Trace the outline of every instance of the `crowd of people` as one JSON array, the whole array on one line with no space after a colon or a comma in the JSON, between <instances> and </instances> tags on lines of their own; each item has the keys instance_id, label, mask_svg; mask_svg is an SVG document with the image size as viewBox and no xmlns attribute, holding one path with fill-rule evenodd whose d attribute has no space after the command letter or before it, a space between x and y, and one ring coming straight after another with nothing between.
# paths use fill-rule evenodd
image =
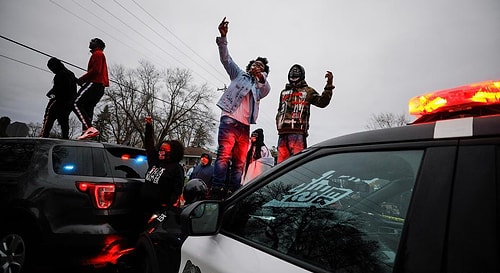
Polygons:
<instances>
[{"instance_id":1,"label":"crowd of people","mask_svg":"<svg viewBox=\"0 0 500 273\"><path fill-rule=\"evenodd\" d=\"M267 79L270 71L268 59L260 56L251 61L242 69L233 60L229 52L227 35L229 22L224 18L218 26L220 36L216 38L220 61L229 76L230 82L216 104L221 110L217 139L218 144L215 160L210 153L202 153L197 164L187 174L181 162L184 156L184 146L179 140L162 140L158 145L154 145L153 119L149 115L145 120L145 143L149 167L141 194L145 211L151 212L162 206L173 207L177 204L187 181L195 180L205 185L207 190L206 197L213 199L225 199L239 188L252 180L264 171L306 148L311 105L323 108L329 105L333 92L333 74L330 70L325 73L326 83L321 94L307 84L305 77L305 69L299 64L293 64L288 73L288 82L280 93L276 122L276 128L278 133L277 160L273 157L264 142L264 130L259 128L250 133L250 126L257 123L260 101L270 93L271 87ZM99 132L92 124L94 108L102 97L109 83L106 59L104 53L105 44L100 38L93 38L89 44L91 55L86 73L78 78L57 58L50 58L47 65L54 74L53 87L47 94L49 98L45 113L41 136L48 137L56 119L62 129L62 138L69 139L68 117L73 111L82 124L82 134L76 139L81 140L98 136ZM77 92L77 85L81 86Z\"/></svg>"}]
</instances>

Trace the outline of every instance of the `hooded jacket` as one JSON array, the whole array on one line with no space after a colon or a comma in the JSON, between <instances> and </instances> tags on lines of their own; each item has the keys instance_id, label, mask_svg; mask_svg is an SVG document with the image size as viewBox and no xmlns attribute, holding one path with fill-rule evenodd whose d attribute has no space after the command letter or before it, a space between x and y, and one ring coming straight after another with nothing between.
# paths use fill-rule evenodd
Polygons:
<instances>
[{"instance_id":1,"label":"hooded jacket","mask_svg":"<svg viewBox=\"0 0 500 273\"><path fill-rule=\"evenodd\" d=\"M189 178L189 180L196 178L198 178L204 181L210 189L212 182L213 170L214 168L212 164L212 157L209 153L204 153L200 156L207 156L208 158L208 163L205 165L201 164L201 163L196 166L193 171Z\"/></svg>"},{"instance_id":2,"label":"hooded jacket","mask_svg":"<svg viewBox=\"0 0 500 273\"><path fill-rule=\"evenodd\" d=\"M325 88L321 95L311 87L308 86L305 80L305 71L303 67L297 64L291 67L297 66L302 70L302 76L299 81L295 83L290 81L286 84L285 89L281 91L280 96L278 110L276 117L276 124L279 135L286 134L301 134L308 135L310 112L310 106L311 104L321 108L326 107L330 102L332 97L334 86L325 86Z\"/></svg>"},{"instance_id":3,"label":"hooded jacket","mask_svg":"<svg viewBox=\"0 0 500 273\"><path fill-rule=\"evenodd\" d=\"M72 71L68 70L60 60L56 58L50 58L47 64L48 67L55 75L53 79L53 85L52 89L48 91L47 96L50 97L54 97L57 101L67 103L72 103L76 97L77 91L76 77Z\"/></svg>"}]
</instances>

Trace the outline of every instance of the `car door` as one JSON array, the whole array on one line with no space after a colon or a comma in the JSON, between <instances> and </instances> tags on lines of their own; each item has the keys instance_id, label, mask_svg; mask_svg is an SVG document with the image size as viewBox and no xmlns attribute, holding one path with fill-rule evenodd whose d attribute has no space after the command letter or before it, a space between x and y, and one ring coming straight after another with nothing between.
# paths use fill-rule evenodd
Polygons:
<instances>
[{"instance_id":1,"label":"car door","mask_svg":"<svg viewBox=\"0 0 500 273\"><path fill-rule=\"evenodd\" d=\"M416 177L425 151L421 148L408 150L367 150L343 152L324 151L315 155L304 156L297 161L268 174L266 179L258 181L239 192L223 206L220 232L211 236L188 236L182 247L181 272L332 272L336 271L361 272L388 272L392 271ZM193 230L210 222L201 215L199 223L192 223ZM196 212L190 218L197 219ZM197 271L182 271L190 268ZM203 215L208 209L203 209Z\"/></svg>"},{"instance_id":2,"label":"car door","mask_svg":"<svg viewBox=\"0 0 500 273\"><path fill-rule=\"evenodd\" d=\"M500 153L500 138L487 139L463 141L459 148L453 193L451 203L446 245L447 250L444 261L449 272L500 272L500 238L499 234L500 228L500 180L498 176L500 172L500 165L498 161Z\"/></svg>"},{"instance_id":3,"label":"car door","mask_svg":"<svg viewBox=\"0 0 500 273\"><path fill-rule=\"evenodd\" d=\"M109 172L109 164L105 160L99 147L68 145L55 145L50 152L50 161L47 179L52 187L44 196L44 203L46 216L51 224L52 231L57 234L73 233L80 234L105 234L109 233L109 225L105 219L110 217L106 215L106 210L97 208L102 200L95 196L107 196L105 190L91 190L91 186L96 185L113 185L114 181L112 175L105 175Z\"/></svg>"},{"instance_id":4,"label":"car door","mask_svg":"<svg viewBox=\"0 0 500 273\"><path fill-rule=\"evenodd\" d=\"M498 161L499 155L499 138L466 139L458 141L456 146L439 146L426 149L426 153L414 191L410 211L407 216L408 222L402 237L394 272L498 272L500 265L498 261L499 253L498 233L499 207L499 178L500 166Z\"/></svg>"}]
</instances>

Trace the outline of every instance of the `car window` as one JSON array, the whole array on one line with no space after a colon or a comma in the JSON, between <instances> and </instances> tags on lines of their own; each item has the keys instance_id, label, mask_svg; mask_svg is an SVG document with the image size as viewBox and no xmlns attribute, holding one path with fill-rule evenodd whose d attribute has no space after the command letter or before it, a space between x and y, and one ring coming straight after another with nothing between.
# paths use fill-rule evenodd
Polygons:
<instances>
[{"instance_id":1,"label":"car window","mask_svg":"<svg viewBox=\"0 0 500 273\"><path fill-rule=\"evenodd\" d=\"M54 171L58 174L65 175L74 175L89 176L93 176L93 167L92 148L88 147L62 146L54 146L52 153L53 167Z\"/></svg>"},{"instance_id":2,"label":"car window","mask_svg":"<svg viewBox=\"0 0 500 273\"><path fill-rule=\"evenodd\" d=\"M119 147L107 147L106 151L110 160L111 169L114 177L129 178L144 178L148 168L147 159L145 151L135 149L131 149Z\"/></svg>"},{"instance_id":3,"label":"car window","mask_svg":"<svg viewBox=\"0 0 500 273\"><path fill-rule=\"evenodd\" d=\"M222 232L234 237L239 237L265 250L270 249L329 271L346 272L391 272L398 246L415 179L423 154L421 150L389 151L333 154L311 160L275 179L238 202L226 214L223 221Z\"/></svg>"},{"instance_id":4,"label":"car window","mask_svg":"<svg viewBox=\"0 0 500 273\"><path fill-rule=\"evenodd\" d=\"M99 148L94 148L92 149L93 155L92 154L93 162L93 175L99 177L112 177L112 173L109 169L109 163L106 156L105 151L105 149Z\"/></svg>"},{"instance_id":5,"label":"car window","mask_svg":"<svg viewBox=\"0 0 500 273\"><path fill-rule=\"evenodd\" d=\"M24 143L6 142L2 142L0 145L0 171L2 172L21 173L27 171L29 165L34 152L35 147L35 143Z\"/></svg>"}]
</instances>

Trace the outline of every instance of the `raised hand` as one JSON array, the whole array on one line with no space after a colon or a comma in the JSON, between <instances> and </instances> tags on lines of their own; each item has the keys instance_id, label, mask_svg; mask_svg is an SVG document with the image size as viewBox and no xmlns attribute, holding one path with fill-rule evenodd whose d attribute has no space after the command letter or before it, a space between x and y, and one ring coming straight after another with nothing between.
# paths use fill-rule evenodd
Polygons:
<instances>
[{"instance_id":1,"label":"raised hand","mask_svg":"<svg viewBox=\"0 0 500 273\"><path fill-rule=\"evenodd\" d=\"M226 22L226 17L224 17L222 21L219 25L218 28L221 35L221 37L225 37L227 34L228 30L228 26L229 22L227 20Z\"/></svg>"},{"instance_id":2,"label":"raised hand","mask_svg":"<svg viewBox=\"0 0 500 273\"><path fill-rule=\"evenodd\" d=\"M325 78L327 78L327 85L332 85L333 83L333 73L331 71L327 71L325 75Z\"/></svg>"}]
</instances>

